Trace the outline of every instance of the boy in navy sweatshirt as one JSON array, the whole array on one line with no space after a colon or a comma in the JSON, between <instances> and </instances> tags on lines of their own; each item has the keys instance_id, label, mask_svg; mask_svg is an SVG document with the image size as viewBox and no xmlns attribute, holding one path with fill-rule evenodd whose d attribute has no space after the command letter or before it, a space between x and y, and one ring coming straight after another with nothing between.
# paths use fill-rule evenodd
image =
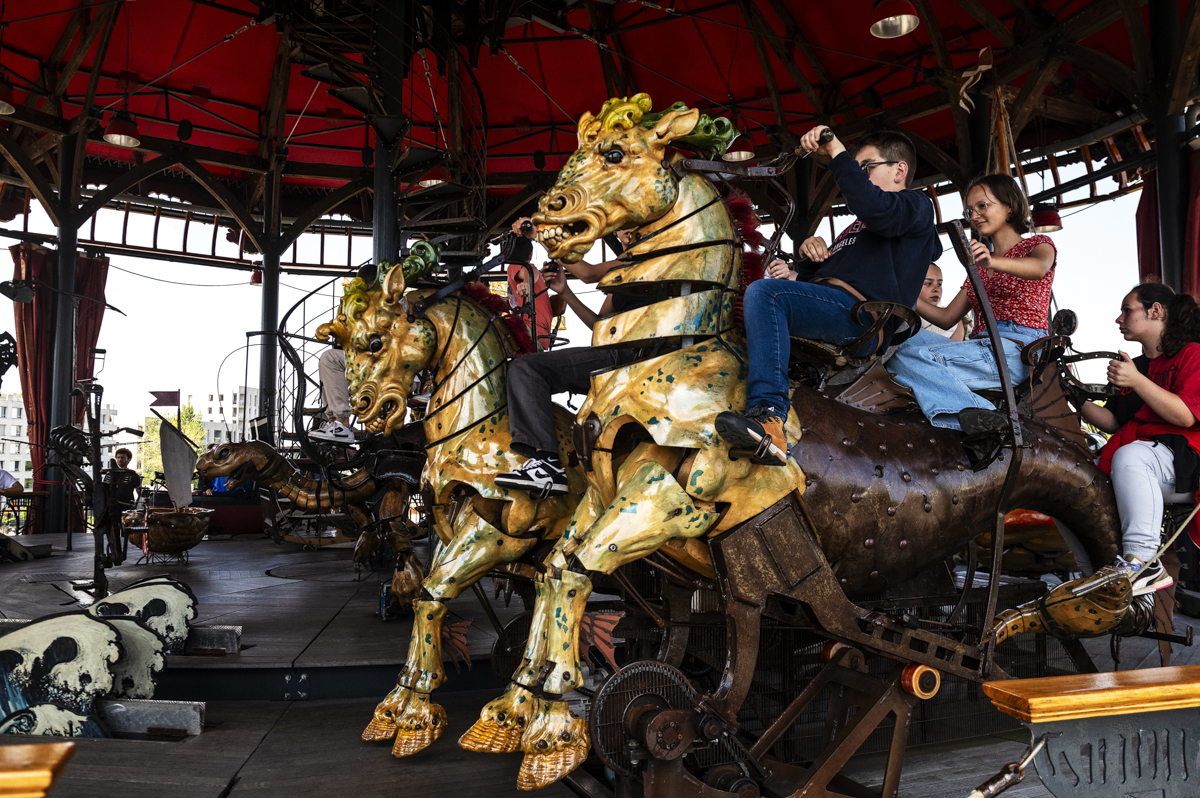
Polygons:
<instances>
[{"instance_id":1,"label":"boy in navy sweatshirt","mask_svg":"<svg viewBox=\"0 0 1200 798\"><path fill-rule=\"evenodd\" d=\"M804 262L784 279L761 279L748 286L743 303L749 354L746 414L723 412L716 419L717 432L730 446L756 448L769 436L766 456L754 460L760 464L785 465L788 454L783 425L790 403L787 367L792 335L842 345L860 337L867 328L851 317L850 309L857 300L884 300L914 307L930 263L937 260L942 250L935 227L935 212L930 198L907 187L916 167L916 149L906 135L895 131L873 132L859 141L853 157L836 137L823 145L818 138L827 127L818 125L804 135L800 146L831 158L828 167L856 220L828 247L818 235L806 239L799 248ZM878 342L871 340L855 355L869 354ZM772 264L771 273L779 274L779 264Z\"/></svg>"}]
</instances>

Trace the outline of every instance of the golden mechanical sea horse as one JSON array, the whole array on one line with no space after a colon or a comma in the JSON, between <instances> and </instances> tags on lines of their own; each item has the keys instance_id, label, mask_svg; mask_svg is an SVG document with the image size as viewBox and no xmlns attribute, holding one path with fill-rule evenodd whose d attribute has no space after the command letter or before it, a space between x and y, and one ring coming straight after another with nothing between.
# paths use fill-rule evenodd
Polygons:
<instances>
[{"instance_id":1,"label":"golden mechanical sea horse","mask_svg":"<svg viewBox=\"0 0 1200 798\"><path fill-rule=\"evenodd\" d=\"M519 347L493 296L480 285L469 285L441 299L430 299L431 290L408 290L406 282L436 267L437 249L421 241L401 266L365 270L347 285L336 319L318 328L318 339L336 338L344 349L352 410L369 432L388 435L401 427L415 376L424 371L432 390L424 419L427 459L422 479L433 500L430 509L441 545L414 605L414 621L407 659L394 690L380 703L362 736L366 740L396 739L391 753L401 757L418 752L439 738L446 728L446 712L429 698L432 691L446 681L441 652L441 630L447 600L457 597L491 569L518 560L541 539L560 536L585 488L579 468L568 467L569 494L541 500L495 487L494 476L518 466L526 459L512 451L506 399L506 365ZM559 408L555 418L564 464L572 418Z\"/></svg>"},{"instance_id":2,"label":"golden mechanical sea horse","mask_svg":"<svg viewBox=\"0 0 1200 798\"><path fill-rule=\"evenodd\" d=\"M503 696L489 704L459 744L477 751L524 751L518 787L540 788L566 775L588 756L585 721L572 717L563 696L581 684L578 629L592 585L585 572L607 573L657 550L710 579L716 575L707 539L743 524L793 492L806 492L805 472L813 472L811 519L829 569L822 573L849 597L896 585L944 559L990 524L1005 479L1003 462L977 473L970 470L955 434L934 430L919 417L883 418L800 388L785 424L789 441L800 441L785 467L752 465L747 457L735 460L713 430L716 414L745 408L746 342L734 323L734 299L741 286L742 245L729 210L708 178L692 171L678 176L668 161L668 149L681 144L718 156L734 133L726 119L713 120L679 104L653 114L648 95L605 102L599 117L586 112L578 124L578 146L532 218L551 257L577 262L601 235L636 227L624 266L611 270L599 283L604 292L655 293L659 302L601 320L593 327L593 346L637 346L642 357L631 364L595 376L577 419L578 455L587 468L587 489L562 537L546 559L523 660ZM1098 563L1110 562L1116 551L1116 513L1108 480L1080 453L1049 433L1031 442L1013 500L1063 519L1083 537ZM715 702L731 724L750 684L727 668ZM756 644L761 606L727 607L729 617L738 616L736 634Z\"/></svg>"}]
</instances>

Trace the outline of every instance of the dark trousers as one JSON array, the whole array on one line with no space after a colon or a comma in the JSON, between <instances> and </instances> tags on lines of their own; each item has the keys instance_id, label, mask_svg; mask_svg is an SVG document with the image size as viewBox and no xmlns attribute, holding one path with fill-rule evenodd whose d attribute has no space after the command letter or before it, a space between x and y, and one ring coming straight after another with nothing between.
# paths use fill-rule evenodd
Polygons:
<instances>
[{"instance_id":1,"label":"dark trousers","mask_svg":"<svg viewBox=\"0 0 1200 798\"><path fill-rule=\"evenodd\" d=\"M564 392L586 395L590 389L590 375L596 371L619 367L636 360L638 350L630 348L595 349L588 347L576 347L521 356L509 363L507 375L507 393L513 451L524 456L532 456L538 451L558 452L558 442L554 424L552 395Z\"/></svg>"}]
</instances>

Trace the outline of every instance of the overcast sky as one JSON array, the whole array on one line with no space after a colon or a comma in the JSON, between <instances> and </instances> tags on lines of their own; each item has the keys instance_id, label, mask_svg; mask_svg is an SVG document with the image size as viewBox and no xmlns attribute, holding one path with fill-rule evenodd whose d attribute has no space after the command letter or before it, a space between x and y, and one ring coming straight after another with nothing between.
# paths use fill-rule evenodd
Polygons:
<instances>
[{"instance_id":1,"label":"overcast sky","mask_svg":"<svg viewBox=\"0 0 1200 798\"><path fill-rule=\"evenodd\" d=\"M249 368L249 384L257 387L257 346L246 350L247 332L260 329L262 290L249 284L248 272L113 255L107 285L107 300L128 315L107 312L98 345L108 352L99 380L105 388L105 401L117 408L119 425L137 427L148 414L149 391L181 389L184 394L232 393ZM1122 198L1064 212L1064 230L1053 235L1060 256L1054 290L1059 307L1069 307L1079 314L1080 328L1074 339L1077 348L1083 351L1128 349L1114 323L1123 296L1138 280L1134 214L1140 194L1135 193ZM328 288L296 313L296 319L307 319L309 330L331 317L340 286ZM280 305L281 314L328 279L284 274ZM952 299L966 276L949 246L940 261L945 277L944 303ZM97 239L120 240L123 214L105 209L97 219ZM148 245L154 218L130 214L128 242ZM160 245L177 246L182 236L182 222L163 219L159 230ZM211 227L192 224L189 246L193 251L206 251L211 245ZM570 312L567 336L573 345L587 344L591 335ZM0 330L14 331L11 302L0 301ZM30 230L54 234L54 229L42 212L34 210ZM954 217L962 210L956 195L941 198L944 219ZM356 264L370 256L369 240L356 241L350 259ZM15 367L6 374L1 389L5 394L21 391ZM584 301L597 310L603 295L574 283ZM1091 381L1103 381L1104 361L1090 363L1082 376ZM315 241L302 241L299 259L316 261ZM825 222L817 233L829 239L829 225ZM545 252L538 247L535 257L544 260ZM19 230L20 216L8 226ZM839 228L849 221L844 217L836 220ZM337 246L345 257L343 238ZM12 274L5 266L0 274Z\"/></svg>"}]
</instances>

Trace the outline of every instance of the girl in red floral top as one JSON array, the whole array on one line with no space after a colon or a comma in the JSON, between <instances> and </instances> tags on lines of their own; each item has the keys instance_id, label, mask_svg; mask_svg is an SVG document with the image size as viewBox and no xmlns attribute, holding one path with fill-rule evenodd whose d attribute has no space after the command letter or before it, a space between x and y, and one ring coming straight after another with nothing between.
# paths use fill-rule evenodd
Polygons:
<instances>
[{"instance_id":1,"label":"girl in red floral top","mask_svg":"<svg viewBox=\"0 0 1200 798\"><path fill-rule=\"evenodd\" d=\"M1100 467L1111 474L1121 523L1123 554L1113 569L1125 572L1132 582L1134 596L1171 586L1172 580L1154 556L1159 546L1164 503L1191 503L1196 492L1200 468L1200 366L1200 309L1192 296L1174 293L1169 287L1154 282L1138 285L1125 297L1117 323L1124 338L1142 345L1144 357L1133 359L1124 352L1108 366L1108 382L1124 390L1122 394L1111 398L1103 407L1087 401L1081 409L1086 421L1112 435L1101 454Z\"/></svg>"},{"instance_id":2,"label":"girl in red floral top","mask_svg":"<svg viewBox=\"0 0 1200 798\"><path fill-rule=\"evenodd\" d=\"M1022 238L1029 229L1029 202L1015 181L1005 175L989 175L973 180L968 189L965 216L980 234L990 239L995 251L1005 255L994 256L981 241L969 242L1003 342L1005 359L1014 385L1028 379L1028 370L1021 358L1022 347L1047 335L1050 296L1057 256L1053 242L1043 234ZM944 309L918 299L916 311L925 319L943 328L953 327L973 309L978 323L970 340L954 343L924 329L901 345L887 365L898 383L912 388L923 413L936 426L974 433L1007 429L1007 418L975 391L1001 387L1000 375L977 298L969 282Z\"/></svg>"}]
</instances>

